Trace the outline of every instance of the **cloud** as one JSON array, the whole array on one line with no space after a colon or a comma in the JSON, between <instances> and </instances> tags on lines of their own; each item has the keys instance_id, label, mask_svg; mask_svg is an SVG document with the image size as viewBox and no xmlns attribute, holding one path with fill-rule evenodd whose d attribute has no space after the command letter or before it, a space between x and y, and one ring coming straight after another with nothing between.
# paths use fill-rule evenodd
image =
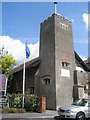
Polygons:
<instances>
[{"instance_id":1,"label":"cloud","mask_svg":"<svg viewBox=\"0 0 90 120\"><path fill-rule=\"evenodd\" d=\"M87 30L88 28L88 15L89 14L86 13L82 14L83 20L86 25Z\"/></svg>"},{"instance_id":2,"label":"cloud","mask_svg":"<svg viewBox=\"0 0 90 120\"><path fill-rule=\"evenodd\" d=\"M25 45L19 40L14 39L8 36L0 36L0 47L1 49L4 44L5 50L9 51L7 52L12 55L14 59L15 60L19 63L22 63L24 60L24 55ZM39 56L39 40L37 43L33 44L28 44L29 50L30 48L30 54L31 52L30 58L28 60L32 59Z\"/></svg>"},{"instance_id":3,"label":"cloud","mask_svg":"<svg viewBox=\"0 0 90 120\"><path fill-rule=\"evenodd\" d=\"M85 61L87 59L83 56L79 55L82 60Z\"/></svg>"},{"instance_id":4,"label":"cloud","mask_svg":"<svg viewBox=\"0 0 90 120\"><path fill-rule=\"evenodd\" d=\"M8 53L12 55L15 60L19 63L23 63L24 59L24 53L25 45L19 40L14 39L8 36L0 36L0 47L1 49L4 44L4 46L6 51L8 51ZM35 58L39 56L39 41L36 42L38 43L32 44L28 44L28 46L30 50L31 55L30 56L28 60L34 59ZM85 57L80 55L80 57L83 61L87 59Z\"/></svg>"}]
</instances>

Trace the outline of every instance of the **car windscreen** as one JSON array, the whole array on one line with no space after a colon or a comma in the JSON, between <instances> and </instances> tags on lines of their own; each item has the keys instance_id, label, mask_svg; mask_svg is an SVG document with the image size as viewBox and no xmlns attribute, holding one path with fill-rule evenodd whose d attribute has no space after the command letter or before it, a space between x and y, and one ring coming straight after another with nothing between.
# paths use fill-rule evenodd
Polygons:
<instances>
[{"instance_id":1,"label":"car windscreen","mask_svg":"<svg viewBox=\"0 0 90 120\"><path fill-rule=\"evenodd\" d=\"M88 102L88 99L81 99L76 101L71 105L81 106L85 106Z\"/></svg>"}]
</instances>

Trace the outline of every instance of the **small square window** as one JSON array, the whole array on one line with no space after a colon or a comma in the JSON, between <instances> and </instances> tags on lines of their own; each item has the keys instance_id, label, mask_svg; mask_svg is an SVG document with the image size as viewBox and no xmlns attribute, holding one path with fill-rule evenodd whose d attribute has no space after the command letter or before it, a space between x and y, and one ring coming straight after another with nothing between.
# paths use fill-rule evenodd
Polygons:
<instances>
[{"instance_id":1,"label":"small square window","mask_svg":"<svg viewBox=\"0 0 90 120\"><path fill-rule=\"evenodd\" d=\"M44 86L45 85L49 85L50 83L50 78L44 78L43 81Z\"/></svg>"},{"instance_id":2,"label":"small square window","mask_svg":"<svg viewBox=\"0 0 90 120\"><path fill-rule=\"evenodd\" d=\"M62 68L66 68L66 69L70 68L70 63L66 62L62 62Z\"/></svg>"}]
</instances>

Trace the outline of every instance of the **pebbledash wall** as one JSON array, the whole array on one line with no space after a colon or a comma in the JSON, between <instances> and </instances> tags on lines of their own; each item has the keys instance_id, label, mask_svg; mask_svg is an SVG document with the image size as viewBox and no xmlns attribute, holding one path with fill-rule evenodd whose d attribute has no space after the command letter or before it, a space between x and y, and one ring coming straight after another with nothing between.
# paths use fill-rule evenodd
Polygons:
<instances>
[{"instance_id":1,"label":"pebbledash wall","mask_svg":"<svg viewBox=\"0 0 90 120\"><path fill-rule=\"evenodd\" d=\"M79 98L84 96L84 86L86 85L78 84L80 80L81 83L83 81L81 80L86 80L88 77L88 73L89 69L83 61L79 57L74 51L73 42L72 23L72 22L58 14L53 14L52 16L48 17L45 21L41 23L40 28L40 45L39 58L38 58L40 63L37 67L35 63L35 65L31 67L28 65L26 69L26 91L30 89L34 94L36 94L39 96L45 96L46 98L46 105L47 109L58 109L59 106L71 104L73 101ZM19 75L19 71L21 71L23 68L19 70L17 70L14 73L14 88L13 92L19 91L17 90L16 89L17 79ZM22 81L22 77L19 77L19 80ZM76 68L77 67L80 69L76 70ZM79 71L80 73L80 74L78 73ZM31 90L32 87L33 90ZM81 87L82 89L82 90L80 89Z\"/></svg>"}]
</instances>

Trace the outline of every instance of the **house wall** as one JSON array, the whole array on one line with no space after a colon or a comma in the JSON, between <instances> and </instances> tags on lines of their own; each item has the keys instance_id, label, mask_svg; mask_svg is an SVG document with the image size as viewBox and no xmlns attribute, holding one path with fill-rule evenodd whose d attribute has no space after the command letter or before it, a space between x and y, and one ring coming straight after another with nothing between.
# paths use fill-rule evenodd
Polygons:
<instances>
[{"instance_id":1,"label":"house wall","mask_svg":"<svg viewBox=\"0 0 90 120\"><path fill-rule=\"evenodd\" d=\"M22 92L22 86L23 82L22 84L23 76L23 71L22 70L16 73L14 73L12 85L13 86L12 91L12 92L17 93L18 92Z\"/></svg>"},{"instance_id":2,"label":"house wall","mask_svg":"<svg viewBox=\"0 0 90 120\"><path fill-rule=\"evenodd\" d=\"M73 89L73 77L75 66L75 60L73 44L72 27L72 25L70 21L64 18L59 15L53 14L52 16L48 18L42 23L41 22L40 31L40 60L41 62L39 68L38 73L36 78L39 84L36 85L40 88L38 93L39 93L40 96L45 96L47 101L47 109L56 109L60 106L72 103L73 99L72 93ZM50 84L47 85L43 84L43 79L46 77L50 77ZM68 69L62 68L62 62L66 62L70 64L69 68ZM62 25L64 25L63 27L62 29ZM66 72L66 74L63 73Z\"/></svg>"},{"instance_id":3,"label":"house wall","mask_svg":"<svg viewBox=\"0 0 90 120\"><path fill-rule=\"evenodd\" d=\"M72 23L68 20L59 15L55 15L55 68L56 84L56 109L58 109L58 107L65 105L71 104L73 100L73 78L75 67L75 60L74 51L73 42L72 27ZM66 63L70 65L68 66L63 66L62 63Z\"/></svg>"},{"instance_id":4,"label":"house wall","mask_svg":"<svg viewBox=\"0 0 90 120\"><path fill-rule=\"evenodd\" d=\"M24 70L26 71L25 74L25 91L29 91L27 92L32 93L32 90L34 93L34 74L35 76L34 70L28 69ZM22 88L23 84L23 70L20 71L15 73L14 72L13 85L14 87L12 91L15 92L22 92L23 86Z\"/></svg>"},{"instance_id":5,"label":"house wall","mask_svg":"<svg viewBox=\"0 0 90 120\"><path fill-rule=\"evenodd\" d=\"M75 71L75 60L73 43L72 24L70 21L60 15L54 14L50 17L48 17L45 21L41 23L40 28L40 49L39 54L40 64L39 66L35 66L26 68L25 90L26 91L32 92L32 91L40 97L45 96L46 98L46 105L47 109L51 109L55 110L59 107L65 105L70 104L75 100L81 97L82 97L84 86L81 85L82 80L84 80L88 78L88 74L84 72ZM23 75L23 70L20 71L14 74L14 78L13 85L14 87L13 92L17 92L21 91L22 93ZM79 67L83 67L81 66L79 65Z\"/></svg>"},{"instance_id":6,"label":"house wall","mask_svg":"<svg viewBox=\"0 0 90 120\"><path fill-rule=\"evenodd\" d=\"M32 94L34 94L34 75L33 71L30 70L32 69L27 69L26 72L26 80L25 87L26 85L25 90L26 91L27 91Z\"/></svg>"},{"instance_id":7,"label":"house wall","mask_svg":"<svg viewBox=\"0 0 90 120\"><path fill-rule=\"evenodd\" d=\"M77 69L74 73L75 76L74 81L74 101L81 98L85 97L85 88L84 90L86 83L89 83L89 73L84 71L77 71Z\"/></svg>"},{"instance_id":8,"label":"house wall","mask_svg":"<svg viewBox=\"0 0 90 120\"><path fill-rule=\"evenodd\" d=\"M53 16L51 17L50 17L47 19L42 23L41 22L40 29L40 55L39 55L41 63L40 64L38 74L38 78L37 83L38 81L37 87L38 85L37 89L39 86L39 92L36 92L41 96L45 96L46 98L46 105L47 109L56 109L56 90L55 75L55 38L54 23L54 16ZM46 84L45 81L47 82L47 79L51 80L50 81L50 83Z\"/></svg>"}]
</instances>

